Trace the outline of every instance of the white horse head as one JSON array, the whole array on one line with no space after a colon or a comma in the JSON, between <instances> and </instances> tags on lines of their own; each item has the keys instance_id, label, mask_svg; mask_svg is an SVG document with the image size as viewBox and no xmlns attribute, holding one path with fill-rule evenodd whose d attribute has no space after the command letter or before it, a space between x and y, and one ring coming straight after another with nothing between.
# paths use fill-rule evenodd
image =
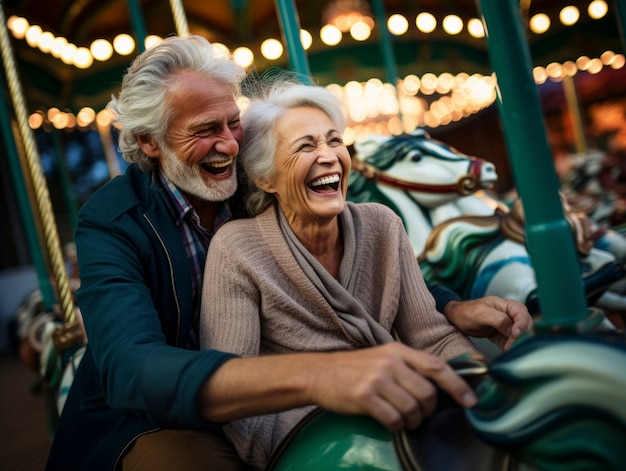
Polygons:
<instances>
[{"instance_id":1,"label":"white horse head","mask_svg":"<svg viewBox=\"0 0 626 471\"><path fill-rule=\"evenodd\" d=\"M478 191L491 187L498 180L494 164L478 158L464 154L441 142L433 139L422 129L418 129L413 132L393 137L374 135L363 141L355 143L355 156L347 195L349 200L377 202L390 206L403 220L416 254L421 253L427 237L435 222L432 220L433 210L468 197ZM486 206L481 203L483 214ZM486 210L493 213L493 207Z\"/></svg>"},{"instance_id":2,"label":"white horse head","mask_svg":"<svg viewBox=\"0 0 626 471\"><path fill-rule=\"evenodd\" d=\"M366 140L354 143L356 153L353 170L390 189L409 192L411 197L427 208L434 208L471 194L479 190L491 187L498 180L494 164L478 158L464 154L442 142L433 139L421 128L410 133L392 137L375 135L369 136Z\"/></svg>"}]
</instances>

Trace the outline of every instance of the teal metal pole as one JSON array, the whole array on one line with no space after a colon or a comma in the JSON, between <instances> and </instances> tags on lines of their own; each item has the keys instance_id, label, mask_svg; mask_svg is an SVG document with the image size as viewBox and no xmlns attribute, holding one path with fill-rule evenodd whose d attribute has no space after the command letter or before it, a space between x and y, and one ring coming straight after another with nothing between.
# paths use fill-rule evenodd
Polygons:
<instances>
[{"instance_id":1,"label":"teal metal pole","mask_svg":"<svg viewBox=\"0 0 626 471\"><path fill-rule=\"evenodd\" d=\"M618 26L621 36L622 47L624 52L626 52L626 0L614 0L614 4L616 8L618 19Z\"/></svg>"},{"instance_id":2,"label":"teal metal pole","mask_svg":"<svg viewBox=\"0 0 626 471\"><path fill-rule=\"evenodd\" d=\"M146 29L145 24L141 10L141 7L138 0L127 0L131 16L131 20L134 32L135 40L136 40L139 52L140 53L144 52L146 48L145 49Z\"/></svg>"},{"instance_id":3,"label":"teal metal pole","mask_svg":"<svg viewBox=\"0 0 626 471\"><path fill-rule=\"evenodd\" d=\"M398 74L396 66L395 56L392 43L390 39L390 35L386 23L386 14L382 0L372 0L376 22L379 26L380 32L380 43L386 74L386 78L387 82L392 84L397 87Z\"/></svg>"},{"instance_id":4,"label":"teal metal pole","mask_svg":"<svg viewBox=\"0 0 626 471\"><path fill-rule=\"evenodd\" d=\"M559 193L559 185L543 122L543 116L537 89L532 74L532 64L524 29L518 0L479 0L479 8L483 16L491 65L496 75L499 89L498 100L506 140L516 184L524 205L526 224L526 238L537 280L542 319L538 324L551 328L575 329L578 322L588 316L588 308L572 232L564 216Z\"/></svg>"},{"instance_id":5,"label":"teal metal pole","mask_svg":"<svg viewBox=\"0 0 626 471\"><path fill-rule=\"evenodd\" d=\"M8 108L3 98L0 102L0 123L5 144L11 176L15 189L19 209L32 262L37 274L45 310L47 312L51 312L55 303L55 298L41 245L37 231L32 209L29 203L30 199L27 191L13 132ZM5 90L3 76L0 72L0 92Z\"/></svg>"},{"instance_id":6,"label":"teal metal pole","mask_svg":"<svg viewBox=\"0 0 626 471\"><path fill-rule=\"evenodd\" d=\"M299 20L295 5L293 0L275 0L275 4L278 12L284 41L287 46L289 57L289 63L290 69L297 72L301 75L300 80L309 84L313 82L307 57L300 38L300 27Z\"/></svg>"}]
</instances>

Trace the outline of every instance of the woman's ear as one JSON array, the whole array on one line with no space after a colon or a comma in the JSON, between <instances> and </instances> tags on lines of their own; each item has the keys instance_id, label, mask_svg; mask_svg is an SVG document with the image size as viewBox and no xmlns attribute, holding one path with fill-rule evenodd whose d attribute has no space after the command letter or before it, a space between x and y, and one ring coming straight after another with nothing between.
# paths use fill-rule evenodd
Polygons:
<instances>
[{"instance_id":1,"label":"woman's ear","mask_svg":"<svg viewBox=\"0 0 626 471\"><path fill-rule=\"evenodd\" d=\"M161 158L161 151L159 146L156 141L152 136L148 135L137 135L135 137L138 144L142 150L148 157L155 158Z\"/></svg>"},{"instance_id":2,"label":"woman's ear","mask_svg":"<svg viewBox=\"0 0 626 471\"><path fill-rule=\"evenodd\" d=\"M257 187L265 192L270 194L275 192L271 184L271 183L266 180L256 181L255 183Z\"/></svg>"}]
</instances>

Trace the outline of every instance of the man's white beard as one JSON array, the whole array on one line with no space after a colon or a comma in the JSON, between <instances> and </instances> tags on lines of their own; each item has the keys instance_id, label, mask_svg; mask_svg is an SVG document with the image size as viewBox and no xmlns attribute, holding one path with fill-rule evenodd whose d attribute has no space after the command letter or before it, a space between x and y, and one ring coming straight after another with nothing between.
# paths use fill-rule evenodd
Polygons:
<instances>
[{"instance_id":1,"label":"man's white beard","mask_svg":"<svg viewBox=\"0 0 626 471\"><path fill-rule=\"evenodd\" d=\"M184 192L206 201L224 201L231 197L235 192L237 188L236 167L233 163L232 174L227 180L220 180L210 179L206 181L202 177L200 166L188 166L181 162L176 156L173 151L166 146L161 146L162 156L162 170L167 178L175 184L178 188Z\"/></svg>"}]
</instances>

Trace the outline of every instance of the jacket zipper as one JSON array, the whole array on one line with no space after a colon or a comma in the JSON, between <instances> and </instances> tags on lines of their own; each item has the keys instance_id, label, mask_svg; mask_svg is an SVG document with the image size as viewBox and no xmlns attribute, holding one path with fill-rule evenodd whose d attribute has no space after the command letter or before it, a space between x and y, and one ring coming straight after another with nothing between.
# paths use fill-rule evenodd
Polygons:
<instances>
[{"instance_id":1,"label":"jacket zipper","mask_svg":"<svg viewBox=\"0 0 626 471\"><path fill-rule=\"evenodd\" d=\"M150 226L161 244L166 256L168 263L171 282L172 287L175 301L176 304L177 316L176 346L179 346L180 332L181 315L181 311L174 275L173 264L172 259L166 246L164 242L156 228L148 216L144 212L143 214L144 218Z\"/></svg>"}]
</instances>

